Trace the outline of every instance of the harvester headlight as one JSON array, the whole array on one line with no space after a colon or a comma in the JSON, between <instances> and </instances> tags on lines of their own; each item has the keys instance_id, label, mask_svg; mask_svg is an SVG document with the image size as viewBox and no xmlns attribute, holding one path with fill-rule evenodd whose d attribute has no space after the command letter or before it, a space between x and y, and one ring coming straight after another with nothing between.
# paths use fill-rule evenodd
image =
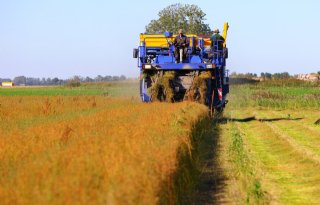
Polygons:
<instances>
[{"instance_id":1,"label":"harvester headlight","mask_svg":"<svg viewBox=\"0 0 320 205\"><path fill-rule=\"evenodd\" d=\"M149 64L145 64L144 67L144 69L151 69L153 67Z\"/></svg>"},{"instance_id":2,"label":"harvester headlight","mask_svg":"<svg viewBox=\"0 0 320 205\"><path fill-rule=\"evenodd\" d=\"M214 68L213 64L206 64L206 68L209 69L210 69Z\"/></svg>"}]
</instances>

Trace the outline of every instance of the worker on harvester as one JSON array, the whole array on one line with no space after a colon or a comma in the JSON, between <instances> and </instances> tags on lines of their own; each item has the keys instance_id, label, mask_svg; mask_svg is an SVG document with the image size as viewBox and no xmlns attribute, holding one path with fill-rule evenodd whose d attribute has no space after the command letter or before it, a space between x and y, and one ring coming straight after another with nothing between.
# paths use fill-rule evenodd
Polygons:
<instances>
[{"instance_id":1,"label":"worker on harvester","mask_svg":"<svg viewBox=\"0 0 320 205\"><path fill-rule=\"evenodd\" d=\"M211 38L211 46L213 50L222 50L223 48L223 44L225 40L219 33L220 33L219 29L217 28L213 30L213 36Z\"/></svg>"},{"instance_id":2,"label":"worker on harvester","mask_svg":"<svg viewBox=\"0 0 320 205\"><path fill-rule=\"evenodd\" d=\"M189 44L187 37L183 34L183 30L181 29L179 29L179 34L176 36L174 41L173 44L175 48L175 52L174 53L176 61L176 63L181 63L186 59L187 55L188 48Z\"/></svg>"}]
</instances>

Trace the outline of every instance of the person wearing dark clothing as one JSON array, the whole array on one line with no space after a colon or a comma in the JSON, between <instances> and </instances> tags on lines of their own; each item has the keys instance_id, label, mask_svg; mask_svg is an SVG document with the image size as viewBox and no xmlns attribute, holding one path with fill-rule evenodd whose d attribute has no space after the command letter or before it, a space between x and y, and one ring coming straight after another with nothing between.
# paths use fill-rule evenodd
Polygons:
<instances>
[{"instance_id":1,"label":"person wearing dark clothing","mask_svg":"<svg viewBox=\"0 0 320 205\"><path fill-rule=\"evenodd\" d=\"M215 29L214 31L213 29L213 34L211 38L211 51L209 55L209 59L216 59L220 57L223 53L223 45L225 41L225 39L218 33L220 33L219 29Z\"/></svg>"},{"instance_id":2,"label":"person wearing dark clothing","mask_svg":"<svg viewBox=\"0 0 320 205\"><path fill-rule=\"evenodd\" d=\"M187 37L183 34L183 30L181 29L179 29L179 35L177 35L173 43L173 44L175 47L175 51L174 53L177 64L178 62L182 63L185 58L186 60L187 54L189 43Z\"/></svg>"},{"instance_id":3,"label":"person wearing dark clothing","mask_svg":"<svg viewBox=\"0 0 320 205\"><path fill-rule=\"evenodd\" d=\"M223 44L225 40L219 33L220 33L219 29L215 29L213 32L214 34L211 38L211 46L213 50L222 50L223 48Z\"/></svg>"}]
</instances>

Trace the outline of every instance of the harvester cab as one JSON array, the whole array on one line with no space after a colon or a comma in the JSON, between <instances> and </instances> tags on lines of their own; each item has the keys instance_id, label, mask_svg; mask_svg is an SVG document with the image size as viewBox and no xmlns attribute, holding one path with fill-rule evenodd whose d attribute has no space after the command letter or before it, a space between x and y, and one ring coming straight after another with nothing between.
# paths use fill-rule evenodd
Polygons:
<instances>
[{"instance_id":1,"label":"harvester cab","mask_svg":"<svg viewBox=\"0 0 320 205\"><path fill-rule=\"evenodd\" d=\"M172 42L176 36L170 32L166 32L162 35L156 34L140 34L140 43L139 47L133 50L133 57L139 59L137 64L140 69L140 95L143 102L161 101L172 102L177 102L185 100L194 101L207 105L212 112L223 110L227 102L226 97L229 92L229 82L228 71L225 69L228 56L228 50L226 46L228 23L225 22L222 37L226 40L216 40L212 42L210 36L206 36L187 34L188 45L185 58L182 62L177 63L174 54L176 49Z\"/></svg>"}]
</instances>

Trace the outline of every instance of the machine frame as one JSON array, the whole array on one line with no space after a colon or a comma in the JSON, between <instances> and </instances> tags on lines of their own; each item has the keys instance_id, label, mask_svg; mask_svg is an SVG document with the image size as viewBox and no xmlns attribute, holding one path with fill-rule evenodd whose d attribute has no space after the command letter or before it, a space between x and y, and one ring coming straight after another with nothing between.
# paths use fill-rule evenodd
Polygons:
<instances>
[{"instance_id":1,"label":"machine frame","mask_svg":"<svg viewBox=\"0 0 320 205\"><path fill-rule=\"evenodd\" d=\"M161 77L167 72L173 71L175 74L174 78L170 79L170 84L174 92L174 96L171 101L181 101L187 99L184 97L177 97L185 93L185 95L194 82L191 82L191 85L187 85L184 81L194 79L202 73L206 72L210 74L210 78L205 79L206 83L206 95L203 103L207 105L211 111L218 110L222 110L227 102L226 97L229 92L229 83L228 70L226 70L226 60L228 57L228 50L226 46L228 23L225 23L222 35L226 41L219 40L214 42L212 47L210 36L203 36L191 34L187 35L189 42L189 46L187 52L187 58L181 63L176 63L174 55L174 47L172 43L176 35L169 32L165 32L164 35L154 34L140 34L140 44L138 48L133 50L133 57L138 59L137 64L140 70L140 94L142 102L149 102L154 101L150 93L150 89L154 83L150 76L158 75L156 76ZM196 101L196 97L192 100ZM221 48L221 43L224 46Z\"/></svg>"}]
</instances>

